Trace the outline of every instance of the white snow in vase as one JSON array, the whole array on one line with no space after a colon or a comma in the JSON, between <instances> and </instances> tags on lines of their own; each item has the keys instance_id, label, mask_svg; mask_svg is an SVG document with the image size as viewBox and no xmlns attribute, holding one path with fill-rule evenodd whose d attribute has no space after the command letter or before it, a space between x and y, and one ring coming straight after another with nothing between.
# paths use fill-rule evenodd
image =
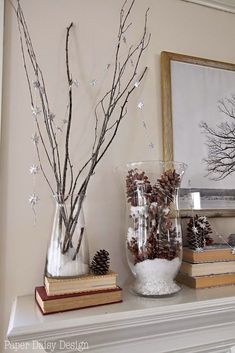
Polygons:
<instances>
[{"instance_id":1,"label":"white snow in vase","mask_svg":"<svg viewBox=\"0 0 235 353\"><path fill-rule=\"evenodd\" d=\"M177 257L172 260L162 259L145 260L136 264L134 267L134 269L136 276L136 280L134 286L134 291L140 294L145 295L163 295L172 294L178 292L181 288L173 281L179 270L181 262L180 258Z\"/></svg>"},{"instance_id":2,"label":"white snow in vase","mask_svg":"<svg viewBox=\"0 0 235 353\"><path fill-rule=\"evenodd\" d=\"M135 232L133 228L131 227L128 228L127 237L127 241L129 242L133 239L131 238L135 238L136 240L137 237Z\"/></svg>"},{"instance_id":3,"label":"white snow in vase","mask_svg":"<svg viewBox=\"0 0 235 353\"><path fill-rule=\"evenodd\" d=\"M76 259L72 260L73 255L76 249L72 248L69 248L68 253L62 254L57 242L52 242L48 250L48 260L47 271L49 275L53 277L68 276L77 276L85 274L89 272L89 265L82 261L82 256L77 255Z\"/></svg>"},{"instance_id":4,"label":"white snow in vase","mask_svg":"<svg viewBox=\"0 0 235 353\"><path fill-rule=\"evenodd\" d=\"M147 218L149 215L148 210L148 206L146 205L142 206L131 206L130 213L131 217L136 218L140 217L141 216Z\"/></svg>"}]
</instances>

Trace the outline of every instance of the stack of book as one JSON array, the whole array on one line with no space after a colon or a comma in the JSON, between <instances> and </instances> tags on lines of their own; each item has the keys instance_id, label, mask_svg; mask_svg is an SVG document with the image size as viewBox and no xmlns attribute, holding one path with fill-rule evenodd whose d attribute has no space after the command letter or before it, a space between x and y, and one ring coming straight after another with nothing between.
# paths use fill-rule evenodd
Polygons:
<instances>
[{"instance_id":1,"label":"stack of book","mask_svg":"<svg viewBox=\"0 0 235 353\"><path fill-rule=\"evenodd\" d=\"M198 252L194 250L187 248L183 248L183 261L181 267L180 272L177 277L177 281L186 285L193 288L205 288L219 286L230 285L235 284L235 255L229 246L220 244L207 247L202 252Z\"/></svg>"},{"instance_id":2,"label":"stack of book","mask_svg":"<svg viewBox=\"0 0 235 353\"><path fill-rule=\"evenodd\" d=\"M36 301L43 314L47 314L72 310L96 306L101 305L117 303L122 301L122 292L121 288L117 286L117 274L111 271L104 275L84 275L77 278L68 278L60 279L45 277L44 286L36 287L35 294Z\"/></svg>"}]
</instances>

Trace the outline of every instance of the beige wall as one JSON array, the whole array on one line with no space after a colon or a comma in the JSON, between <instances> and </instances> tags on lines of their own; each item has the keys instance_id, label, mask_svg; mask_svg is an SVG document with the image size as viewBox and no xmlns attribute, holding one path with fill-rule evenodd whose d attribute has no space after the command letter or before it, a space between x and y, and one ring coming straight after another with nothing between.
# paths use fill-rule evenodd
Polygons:
<instances>
[{"instance_id":1,"label":"beige wall","mask_svg":"<svg viewBox=\"0 0 235 353\"><path fill-rule=\"evenodd\" d=\"M113 169L129 160L158 159L162 158L160 79L159 56L161 51L166 50L235 63L235 46L234 42L235 22L234 15L176 0L136 0L134 15L136 21L134 37L135 41L142 28L144 9L150 5L149 29L152 34L151 42L143 62L149 69L147 78L131 99L129 105L128 114L120 129L118 137L93 178L87 197L85 210L91 253L100 248L106 248L111 252L112 268L120 273L120 283L123 283L129 274L125 260L124 247L125 228L123 195ZM4 77L1 160L1 233L0 256L1 286L1 328L5 332L7 326L11 304L14 296L32 293L35 286L41 284L53 207L46 185L38 179L37 190L40 195L40 205L37 212L37 221L35 226L32 212L28 205L28 197L32 191L32 182L28 170L35 156L30 141L33 129L29 100L22 64L16 21L8 1L6 1L5 20ZM30 30L43 69L48 80L49 94L57 116L63 118L64 106L63 94L65 81L64 66L64 43L65 27L73 20L76 25L73 35L72 53L74 77L81 79L76 106L79 112L76 116L80 125L80 130L75 123L73 130L79 141L73 144L73 156L81 160L86 156L87 148L93 135L91 110L100 88L105 90L106 82L101 83L105 75L105 67L112 59L121 0L22 0ZM93 78L97 79L97 86L92 90L89 83ZM145 105L143 110L139 111L136 106L141 99ZM147 124L148 132L144 130L141 123L144 118ZM150 150L148 145L151 140L155 145L154 150Z\"/></svg>"}]
</instances>

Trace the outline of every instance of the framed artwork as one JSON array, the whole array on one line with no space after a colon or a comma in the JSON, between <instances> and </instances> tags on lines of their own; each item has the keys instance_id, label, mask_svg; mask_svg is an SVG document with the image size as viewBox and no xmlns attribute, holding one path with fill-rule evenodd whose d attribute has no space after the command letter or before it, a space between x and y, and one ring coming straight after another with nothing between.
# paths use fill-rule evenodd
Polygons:
<instances>
[{"instance_id":1,"label":"framed artwork","mask_svg":"<svg viewBox=\"0 0 235 353\"><path fill-rule=\"evenodd\" d=\"M235 5L233 0L232 1L230 0L183 0L183 1L192 3L208 7L227 12L235 13Z\"/></svg>"},{"instance_id":2,"label":"framed artwork","mask_svg":"<svg viewBox=\"0 0 235 353\"><path fill-rule=\"evenodd\" d=\"M209 216L235 216L235 64L227 63L169 52L161 52L162 113L163 119L163 154L164 160L172 160L184 162L188 165L182 184L180 207L186 210L195 209Z\"/></svg>"},{"instance_id":3,"label":"framed artwork","mask_svg":"<svg viewBox=\"0 0 235 353\"><path fill-rule=\"evenodd\" d=\"M0 2L0 137L1 135L1 115L2 97L2 83L3 61L3 40L4 22L4 0L3 0L1 1Z\"/></svg>"}]
</instances>

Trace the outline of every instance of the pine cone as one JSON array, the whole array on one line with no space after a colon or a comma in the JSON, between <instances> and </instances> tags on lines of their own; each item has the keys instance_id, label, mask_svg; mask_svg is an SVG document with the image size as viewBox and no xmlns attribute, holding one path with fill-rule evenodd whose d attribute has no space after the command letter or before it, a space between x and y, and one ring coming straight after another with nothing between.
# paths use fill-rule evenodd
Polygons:
<instances>
[{"instance_id":1,"label":"pine cone","mask_svg":"<svg viewBox=\"0 0 235 353\"><path fill-rule=\"evenodd\" d=\"M154 194L157 195L157 202L160 202L169 206L171 202L172 202L177 188L179 187L180 183L180 175L174 170L169 170L165 172L161 175L161 176L157 181L156 185L154 187Z\"/></svg>"},{"instance_id":2,"label":"pine cone","mask_svg":"<svg viewBox=\"0 0 235 353\"><path fill-rule=\"evenodd\" d=\"M187 238L189 247L195 250L199 249L203 249L204 247L212 244L213 243L213 239L211 238L209 234L211 234L212 230L210 225L206 217L204 216L200 216L200 218L197 214L195 217L190 218L187 228Z\"/></svg>"},{"instance_id":3,"label":"pine cone","mask_svg":"<svg viewBox=\"0 0 235 353\"><path fill-rule=\"evenodd\" d=\"M110 261L110 257L108 251L104 250L101 250L97 251L93 258L90 268L93 274L98 275L104 275L109 271Z\"/></svg>"},{"instance_id":4,"label":"pine cone","mask_svg":"<svg viewBox=\"0 0 235 353\"><path fill-rule=\"evenodd\" d=\"M155 259L157 256L157 240L153 233L148 237L146 247L146 255L147 259Z\"/></svg>"},{"instance_id":5,"label":"pine cone","mask_svg":"<svg viewBox=\"0 0 235 353\"><path fill-rule=\"evenodd\" d=\"M131 204L133 206L137 206L142 204L145 203L146 199L150 198L152 188L150 182L145 174L145 172L140 171L137 169L133 169L128 171L128 174L126 178L127 199Z\"/></svg>"},{"instance_id":6,"label":"pine cone","mask_svg":"<svg viewBox=\"0 0 235 353\"><path fill-rule=\"evenodd\" d=\"M166 259L170 261L177 257L180 257L181 247L181 245L178 239L177 240L177 235L176 228L174 228L169 230L166 234L161 236L159 240L158 247L158 253L157 257L160 258Z\"/></svg>"},{"instance_id":7,"label":"pine cone","mask_svg":"<svg viewBox=\"0 0 235 353\"><path fill-rule=\"evenodd\" d=\"M230 234L228 238L228 244L233 247L235 247L235 234Z\"/></svg>"}]
</instances>

